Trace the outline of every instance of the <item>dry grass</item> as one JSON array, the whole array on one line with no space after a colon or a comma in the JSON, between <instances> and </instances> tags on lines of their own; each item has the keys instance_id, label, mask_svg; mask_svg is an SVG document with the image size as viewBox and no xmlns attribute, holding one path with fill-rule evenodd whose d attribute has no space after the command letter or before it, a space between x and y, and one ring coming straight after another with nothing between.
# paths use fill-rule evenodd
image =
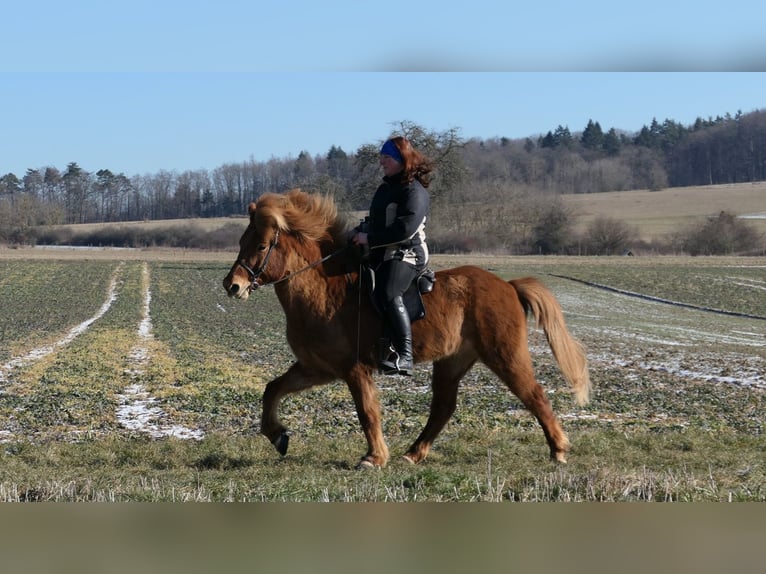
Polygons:
<instances>
[{"instance_id":1,"label":"dry grass","mask_svg":"<svg viewBox=\"0 0 766 574\"><path fill-rule=\"evenodd\" d=\"M674 188L657 191L641 190L603 193L563 195L564 203L574 211L576 222L575 231L582 232L596 217L605 216L623 220L638 229L639 238L646 241L660 240L669 233L677 231L691 224L703 221L707 217L725 211L736 215L763 214L763 219L749 219L748 223L761 232L766 233L766 182L755 183ZM214 231L241 220L243 230L247 222L244 218L228 217L229 218L187 219L97 224L56 225L53 229L69 229L75 235L92 233L109 226L150 230L157 229L194 226L205 232ZM353 214L350 220L355 222L364 212ZM152 257L161 256L162 250L152 250Z\"/></svg>"},{"instance_id":2,"label":"dry grass","mask_svg":"<svg viewBox=\"0 0 766 574\"><path fill-rule=\"evenodd\" d=\"M63 261L147 261L158 262L162 261L171 262L226 262L233 263L236 256L232 251L214 251L156 247L146 248L80 247L60 246L12 247L0 245L0 260L44 261L48 260Z\"/></svg>"},{"instance_id":3,"label":"dry grass","mask_svg":"<svg viewBox=\"0 0 766 574\"><path fill-rule=\"evenodd\" d=\"M59 225L51 226L53 230L69 229L77 233L87 234L95 232L101 229L105 226L118 226L128 228L135 228L151 230L155 229L174 228L182 228L193 224L199 227L203 231L209 231L218 229L227 225L233 222L241 222L244 228L247 224L247 220L244 215L240 217L194 218L136 221L128 222L106 223L93 223L79 224Z\"/></svg>"},{"instance_id":4,"label":"dry grass","mask_svg":"<svg viewBox=\"0 0 766 574\"><path fill-rule=\"evenodd\" d=\"M566 195L562 196L566 206L574 210L577 223L576 229L581 232L596 218L605 216L623 220L638 229L640 239L648 241L661 238L666 235L725 211L735 215L762 214L765 218L747 220L750 224L761 232L766 232L766 181L756 183L672 188L659 191L644 190L587 194Z\"/></svg>"}]
</instances>

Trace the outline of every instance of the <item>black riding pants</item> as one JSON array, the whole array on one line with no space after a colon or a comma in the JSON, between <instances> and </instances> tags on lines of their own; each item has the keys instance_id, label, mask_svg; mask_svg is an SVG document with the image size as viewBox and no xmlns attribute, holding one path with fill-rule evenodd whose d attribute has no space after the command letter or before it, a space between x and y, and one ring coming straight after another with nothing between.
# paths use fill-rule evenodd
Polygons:
<instances>
[{"instance_id":1,"label":"black riding pants","mask_svg":"<svg viewBox=\"0 0 766 574\"><path fill-rule=\"evenodd\" d=\"M376 304L381 310L385 310L390 306L390 302L397 296L402 296L407 289L417 276L420 270L412 264L404 262L398 259L391 259L385 261L378 266L375 273L375 285L374 296Z\"/></svg>"}]
</instances>

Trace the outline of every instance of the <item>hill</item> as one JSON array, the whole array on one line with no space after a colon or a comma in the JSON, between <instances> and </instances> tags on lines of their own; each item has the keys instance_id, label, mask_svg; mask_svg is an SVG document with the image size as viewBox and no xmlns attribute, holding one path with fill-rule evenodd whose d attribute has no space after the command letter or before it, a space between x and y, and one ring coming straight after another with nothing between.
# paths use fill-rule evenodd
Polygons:
<instances>
[{"instance_id":1,"label":"hill","mask_svg":"<svg viewBox=\"0 0 766 574\"><path fill-rule=\"evenodd\" d=\"M766 182L740 184L672 188L656 191L645 190L561 195L565 207L573 212L575 233L582 233L595 218L608 217L621 220L637 229L639 239L649 242L666 240L669 233L683 230L723 211L747 219L750 225L766 237ZM38 235L40 243L96 245L203 247L210 249L223 249L236 247L237 242L247 223L245 217L221 217L217 218L193 218L130 222L77 224L53 226ZM352 212L348 221L356 222L365 212Z\"/></svg>"},{"instance_id":2,"label":"hill","mask_svg":"<svg viewBox=\"0 0 766 574\"><path fill-rule=\"evenodd\" d=\"M582 231L597 217L605 216L620 219L637 228L640 238L644 240L660 239L669 234L724 211L747 219L759 232L766 233L766 182L670 188L659 191L644 190L580 194L567 194L562 196L565 205L574 212L577 231Z\"/></svg>"}]
</instances>

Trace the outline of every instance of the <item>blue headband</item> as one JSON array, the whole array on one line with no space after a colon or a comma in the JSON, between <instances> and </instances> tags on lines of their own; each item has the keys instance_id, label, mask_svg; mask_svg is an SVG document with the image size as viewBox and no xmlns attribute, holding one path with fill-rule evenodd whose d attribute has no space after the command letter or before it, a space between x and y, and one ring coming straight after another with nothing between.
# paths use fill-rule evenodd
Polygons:
<instances>
[{"instance_id":1,"label":"blue headband","mask_svg":"<svg viewBox=\"0 0 766 574\"><path fill-rule=\"evenodd\" d=\"M388 155L399 163L404 163L402 156L400 152L393 141L389 139L385 142L380 151L380 155Z\"/></svg>"}]
</instances>

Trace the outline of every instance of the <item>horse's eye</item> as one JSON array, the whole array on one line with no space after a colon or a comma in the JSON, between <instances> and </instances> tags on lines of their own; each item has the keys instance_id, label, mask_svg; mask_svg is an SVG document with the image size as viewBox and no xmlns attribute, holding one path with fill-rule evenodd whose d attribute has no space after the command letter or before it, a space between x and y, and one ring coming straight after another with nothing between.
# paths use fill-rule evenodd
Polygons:
<instances>
[{"instance_id":1,"label":"horse's eye","mask_svg":"<svg viewBox=\"0 0 766 574\"><path fill-rule=\"evenodd\" d=\"M258 250L261 251L261 252L266 250L267 249L267 245L265 244L259 244L258 246Z\"/></svg>"}]
</instances>

